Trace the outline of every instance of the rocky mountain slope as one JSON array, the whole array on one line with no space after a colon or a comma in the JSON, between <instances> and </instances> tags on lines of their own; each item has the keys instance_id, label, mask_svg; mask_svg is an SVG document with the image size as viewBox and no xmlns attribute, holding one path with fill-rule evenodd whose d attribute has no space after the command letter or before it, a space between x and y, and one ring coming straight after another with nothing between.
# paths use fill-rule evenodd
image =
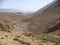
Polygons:
<instances>
[{"instance_id":1,"label":"rocky mountain slope","mask_svg":"<svg viewBox=\"0 0 60 45\"><path fill-rule=\"evenodd\" d=\"M25 32L26 31L25 28L28 28L26 27L27 24L25 22L21 21L26 18L22 18L26 16L16 15L15 14L14 15L9 13L0 13L0 45L54 45L59 43L57 43L59 40L58 39L59 37L58 36L56 37L56 36L55 37L50 37L50 36L48 36L48 34L47 35L41 34L40 35L36 35L31 33L31 32ZM54 42L51 42L54 41ZM20 17L22 17L20 18ZM22 19L20 20L20 19ZM49 38L47 39L47 38ZM18 18L18 19L17 18ZM23 30L23 31L22 31ZM25 31L24 30L25 30ZM57 37L58 37L58 38ZM53 39L53 40L52 39Z\"/></svg>"},{"instance_id":2,"label":"rocky mountain slope","mask_svg":"<svg viewBox=\"0 0 60 45\"><path fill-rule=\"evenodd\" d=\"M34 33L42 33L51 32L56 30L60 28L60 0L56 0L56 2L52 2L49 6L48 4L45 8L47 9L45 9L41 12L40 10L33 14L34 15L36 15L32 17L27 20L30 24L26 27L28 27L27 30ZM47 7L49 8L46 8ZM42 9L43 9L43 8L42 7Z\"/></svg>"},{"instance_id":3,"label":"rocky mountain slope","mask_svg":"<svg viewBox=\"0 0 60 45\"><path fill-rule=\"evenodd\" d=\"M1 12L0 15L0 45L60 45L60 1L59 0L55 0L57 1L51 3L48 7L48 4L46 8L45 6L43 10L43 8L40 10L36 12L30 16L31 15L29 13L24 14L26 13L19 13L21 12L15 13L8 12L10 13L6 12ZM25 15L28 14L29 14L29 15Z\"/></svg>"}]
</instances>

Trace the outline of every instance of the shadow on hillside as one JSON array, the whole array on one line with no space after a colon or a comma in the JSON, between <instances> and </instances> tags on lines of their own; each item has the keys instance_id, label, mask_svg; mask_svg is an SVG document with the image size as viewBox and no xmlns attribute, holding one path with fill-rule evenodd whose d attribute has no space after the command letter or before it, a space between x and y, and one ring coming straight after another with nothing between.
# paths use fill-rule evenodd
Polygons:
<instances>
[{"instance_id":1,"label":"shadow on hillside","mask_svg":"<svg viewBox=\"0 0 60 45\"><path fill-rule=\"evenodd\" d=\"M48 33L51 32L55 31L59 29L60 29L60 23L55 26L49 29L48 28Z\"/></svg>"}]
</instances>

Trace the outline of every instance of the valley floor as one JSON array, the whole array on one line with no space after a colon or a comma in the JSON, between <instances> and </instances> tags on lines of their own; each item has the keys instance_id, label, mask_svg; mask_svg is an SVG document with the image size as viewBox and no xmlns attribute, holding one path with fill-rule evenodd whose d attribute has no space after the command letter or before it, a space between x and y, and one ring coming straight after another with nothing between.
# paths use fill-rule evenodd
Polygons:
<instances>
[{"instance_id":1,"label":"valley floor","mask_svg":"<svg viewBox=\"0 0 60 45\"><path fill-rule=\"evenodd\" d=\"M38 35L37 34L36 35L31 33L31 32L27 32L26 28L27 28L28 23L25 23L25 22L20 21L20 17L18 16L19 17L19 20L17 19L16 20L9 21L9 19L12 19L12 18L7 18L7 15L6 18L4 18L5 17L4 15L0 15L0 17L1 19L0 19L1 21L0 21L0 26L2 26L0 28L2 28L0 29L0 45L59 45L60 44L60 31L58 31L53 33L53 32L47 34L39 34ZM16 21L17 22L17 24L14 23L12 24L11 22L15 22ZM12 30L12 25L13 27L16 27ZM11 30L9 30L10 29L9 26L11 27ZM7 30L4 29L4 26ZM15 24L14 26L13 24ZM1 29L3 29L2 31ZM3 18L2 17L3 17ZM16 18L16 17L15 18ZM17 20L18 20L18 21ZM26 32L25 31L26 31ZM58 33L58 34L57 34ZM56 34L57 34L57 35Z\"/></svg>"}]
</instances>

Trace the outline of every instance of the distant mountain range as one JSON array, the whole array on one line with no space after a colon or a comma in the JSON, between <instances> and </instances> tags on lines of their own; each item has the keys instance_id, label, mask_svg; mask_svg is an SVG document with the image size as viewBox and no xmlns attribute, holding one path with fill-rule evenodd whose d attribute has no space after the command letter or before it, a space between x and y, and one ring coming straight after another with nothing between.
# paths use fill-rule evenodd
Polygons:
<instances>
[{"instance_id":1,"label":"distant mountain range","mask_svg":"<svg viewBox=\"0 0 60 45\"><path fill-rule=\"evenodd\" d=\"M0 9L0 12L9 12L13 13L20 12L26 12L22 10L21 10L9 9Z\"/></svg>"}]
</instances>

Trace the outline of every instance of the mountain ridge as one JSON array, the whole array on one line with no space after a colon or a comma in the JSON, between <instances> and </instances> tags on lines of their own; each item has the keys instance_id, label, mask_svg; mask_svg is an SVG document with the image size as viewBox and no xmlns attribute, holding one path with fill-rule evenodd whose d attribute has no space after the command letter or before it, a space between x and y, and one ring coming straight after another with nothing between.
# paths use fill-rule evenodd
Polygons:
<instances>
[{"instance_id":1,"label":"mountain ridge","mask_svg":"<svg viewBox=\"0 0 60 45\"><path fill-rule=\"evenodd\" d=\"M56 0L56 2L52 5L40 13L38 10L37 13L35 13L35 16L34 16L28 19L29 22L31 23L27 26L28 28L27 29L29 31L33 32L33 33L45 33L49 31L49 28L50 26L54 27L56 23L58 24L60 22L60 3L59 0ZM56 21L56 20L58 20ZM54 31L52 30L52 31ZM55 22L54 22L55 21ZM54 23L55 23L55 24ZM53 25L53 26L52 25Z\"/></svg>"}]
</instances>

